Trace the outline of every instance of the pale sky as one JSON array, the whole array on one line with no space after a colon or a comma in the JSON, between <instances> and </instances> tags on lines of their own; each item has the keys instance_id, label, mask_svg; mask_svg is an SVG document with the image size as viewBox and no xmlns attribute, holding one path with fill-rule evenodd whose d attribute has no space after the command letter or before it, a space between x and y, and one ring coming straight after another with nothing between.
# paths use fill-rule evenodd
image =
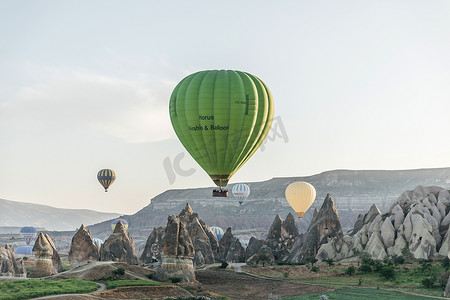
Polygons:
<instances>
[{"instance_id":1,"label":"pale sky","mask_svg":"<svg viewBox=\"0 0 450 300\"><path fill-rule=\"evenodd\" d=\"M360 1L27 1L0 1L0 6L0 198L67 208L81 208L130 214L147 205L151 198L168 189L214 186L208 175L192 160L174 134L168 114L169 97L176 84L187 75L197 71L211 69L234 69L251 73L262 79L273 92L278 128L284 125L285 134L266 143L232 179L230 183L259 181L282 176L306 176L334 169L401 169L450 167L450 1ZM117 180L105 194L96 179L97 171L103 168L115 169ZM167 163L183 152L187 154L181 161L182 169L195 169L185 178L167 169Z\"/></svg>"}]
</instances>

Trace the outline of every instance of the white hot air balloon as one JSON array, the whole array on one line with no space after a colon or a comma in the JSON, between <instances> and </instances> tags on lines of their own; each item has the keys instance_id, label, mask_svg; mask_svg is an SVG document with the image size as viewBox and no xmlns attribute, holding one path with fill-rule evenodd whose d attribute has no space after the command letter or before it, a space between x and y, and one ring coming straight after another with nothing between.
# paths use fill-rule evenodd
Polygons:
<instances>
[{"instance_id":1,"label":"white hot air balloon","mask_svg":"<svg viewBox=\"0 0 450 300\"><path fill-rule=\"evenodd\" d=\"M246 184L235 184L232 189L232 193L235 198L239 200L240 205L242 205L243 201L248 197L250 193L250 189L248 185Z\"/></svg>"}]
</instances>

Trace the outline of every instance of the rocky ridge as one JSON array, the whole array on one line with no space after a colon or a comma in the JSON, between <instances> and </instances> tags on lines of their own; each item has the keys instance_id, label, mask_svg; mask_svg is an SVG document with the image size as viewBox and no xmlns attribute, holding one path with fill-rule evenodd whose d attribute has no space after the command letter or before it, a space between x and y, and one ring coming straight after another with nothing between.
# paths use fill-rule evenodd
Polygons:
<instances>
[{"instance_id":1,"label":"rocky ridge","mask_svg":"<svg viewBox=\"0 0 450 300\"><path fill-rule=\"evenodd\" d=\"M376 205L372 206L368 213L363 216L359 216L353 230L342 238L337 237L322 246L318 253L317 258L322 259L330 258L339 259L352 256L356 252L366 252L373 258L381 260L388 256L401 255L406 251L410 252L416 259L427 259L438 255L450 257L449 246L450 234L449 230L450 218L450 192L444 188L432 186L426 187L418 185L415 189L403 192L391 206L387 213L381 214Z\"/></svg>"},{"instance_id":2,"label":"rocky ridge","mask_svg":"<svg viewBox=\"0 0 450 300\"><path fill-rule=\"evenodd\" d=\"M318 192L316 200L309 212L305 214L303 219L295 221L301 233L306 231L315 208L320 208L327 193L332 195L341 220L341 226L345 229L352 229L359 213L367 212L373 202L384 211L388 210L392 202L396 200L403 191L413 189L419 184L426 185L438 184L446 188L450 188L450 168L435 169L404 170L392 171L341 170L328 171L311 176L298 177L275 178L265 181L247 183L252 191L248 199L242 206L232 197L218 201L211 201L211 194L212 188L169 190L153 198L150 204L135 214L126 217L130 224L129 231L135 236L148 237L154 227L165 226L167 215L178 214L188 201L197 213L202 216L203 221L210 226L218 226L222 228L232 227L234 231L252 229L251 233L246 233L246 240L252 235L260 239L264 238L276 214L280 214L283 219L292 211L285 198L284 193L287 186L294 181L306 181L315 186ZM89 227L94 236L103 237L108 230L110 225L108 221ZM260 230L256 236L256 229Z\"/></svg>"}]
</instances>

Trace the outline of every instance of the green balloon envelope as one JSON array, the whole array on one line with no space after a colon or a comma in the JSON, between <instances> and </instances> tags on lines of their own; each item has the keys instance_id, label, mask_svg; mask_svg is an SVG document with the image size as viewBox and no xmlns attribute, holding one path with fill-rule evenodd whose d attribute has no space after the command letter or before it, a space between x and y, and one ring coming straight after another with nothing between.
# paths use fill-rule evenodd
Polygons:
<instances>
[{"instance_id":1,"label":"green balloon envelope","mask_svg":"<svg viewBox=\"0 0 450 300\"><path fill-rule=\"evenodd\" d=\"M174 129L180 141L191 155L218 186L226 186L232 175L255 153L266 137L271 127L274 111L273 98L268 88L262 80L248 73L230 70L209 70L195 73L184 78L175 88L171 95L169 107L171 121Z\"/></svg>"}]
</instances>

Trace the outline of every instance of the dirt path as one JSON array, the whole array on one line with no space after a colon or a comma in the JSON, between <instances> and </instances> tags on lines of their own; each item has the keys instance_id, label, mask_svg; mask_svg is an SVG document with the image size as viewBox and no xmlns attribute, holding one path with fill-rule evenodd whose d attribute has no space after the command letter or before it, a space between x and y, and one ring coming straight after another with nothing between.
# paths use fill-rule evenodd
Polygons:
<instances>
[{"instance_id":1,"label":"dirt path","mask_svg":"<svg viewBox=\"0 0 450 300\"><path fill-rule=\"evenodd\" d=\"M196 278L201 283L204 290L208 290L216 293L230 297L232 299L267 299L269 293L284 297L301 295L305 294L322 293L334 290L333 289L287 281L257 277L242 273L207 269L196 272Z\"/></svg>"}]
</instances>

